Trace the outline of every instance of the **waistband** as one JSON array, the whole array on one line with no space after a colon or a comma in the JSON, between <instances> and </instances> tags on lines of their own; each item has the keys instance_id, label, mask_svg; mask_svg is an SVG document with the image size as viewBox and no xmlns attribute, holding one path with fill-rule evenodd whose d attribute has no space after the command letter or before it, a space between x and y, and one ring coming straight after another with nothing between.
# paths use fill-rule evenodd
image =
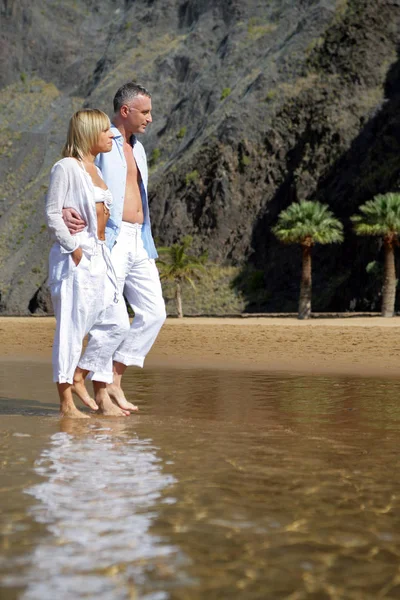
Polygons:
<instances>
[{"instance_id":1,"label":"waistband","mask_svg":"<svg viewBox=\"0 0 400 600\"><path fill-rule=\"evenodd\" d=\"M134 233L141 230L143 225L144 224L135 223L131 223L124 221L122 221L121 226L121 232L132 233Z\"/></svg>"},{"instance_id":2,"label":"waistband","mask_svg":"<svg viewBox=\"0 0 400 600\"><path fill-rule=\"evenodd\" d=\"M98 244L105 244L107 240L101 240L91 233L90 233L86 230L83 231L75 234L74 233L74 238L75 238L79 241L79 245L84 245L88 247L91 246Z\"/></svg>"}]
</instances>

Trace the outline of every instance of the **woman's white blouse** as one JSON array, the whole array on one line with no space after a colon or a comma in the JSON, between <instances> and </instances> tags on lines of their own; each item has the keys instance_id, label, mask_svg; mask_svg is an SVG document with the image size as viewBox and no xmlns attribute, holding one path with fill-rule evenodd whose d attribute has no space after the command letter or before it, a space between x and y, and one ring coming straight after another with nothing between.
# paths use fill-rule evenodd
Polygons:
<instances>
[{"instance_id":1,"label":"woman's white blouse","mask_svg":"<svg viewBox=\"0 0 400 600\"><path fill-rule=\"evenodd\" d=\"M60 244L62 252L73 252L80 244L78 235L71 235L62 217L62 208L75 208L87 224L85 230L90 234L97 237L97 221L94 197L94 187L90 176L79 164L77 160L71 157L60 159L52 168L50 178L50 183L46 199L46 222L54 240Z\"/></svg>"},{"instance_id":2,"label":"woman's white blouse","mask_svg":"<svg viewBox=\"0 0 400 600\"><path fill-rule=\"evenodd\" d=\"M49 285L56 283L70 275L75 267L71 254L74 250L80 246L89 259L94 251L98 240L97 231L97 220L94 185L90 176L81 166L75 158L67 157L55 163L51 171L49 188L47 193L45 214L47 225L54 241L49 258ZM62 208L74 208L85 221L87 225L83 231L77 234L71 235L62 217Z\"/></svg>"}]
</instances>

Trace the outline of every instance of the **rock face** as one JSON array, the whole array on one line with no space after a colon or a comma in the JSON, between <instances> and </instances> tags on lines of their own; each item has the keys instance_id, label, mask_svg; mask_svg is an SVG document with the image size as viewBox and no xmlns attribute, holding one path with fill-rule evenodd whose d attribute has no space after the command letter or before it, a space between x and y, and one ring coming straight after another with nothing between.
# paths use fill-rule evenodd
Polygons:
<instances>
[{"instance_id":1,"label":"rock face","mask_svg":"<svg viewBox=\"0 0 400 600\"><path fill-rule=\"evenodd\" d=\"M359 239L351 233L349 218L361 203L378 193L396 190L400 181L399 62L400 0L185 0L63 0L18 0L0 0L1 87L0 92L0 257L2 266L0 274L1 311L17 313L48 310L48 300L44 289L49 241L44 226L43 207L50 166L58 159L70 114L80 106L96 106L110 113L113 94L122 83L133 78L151 90L153 98L153 123L143 140L150 162L150 199L154 235L165 246L191 233L199 250L207 250L212 261L243 267L242 285L253 271L263 294L249 295L247 310L294 310L297 303L300 256L298 248L284 247L275 240L270 230L281 210L297 199L316 199L328 204L345 225L347 241L339 247L315 248L314 273L315 310L377 309L380 285L365 270L367 264L379 258L379 242Z\"/></svg>"}]
</instances>

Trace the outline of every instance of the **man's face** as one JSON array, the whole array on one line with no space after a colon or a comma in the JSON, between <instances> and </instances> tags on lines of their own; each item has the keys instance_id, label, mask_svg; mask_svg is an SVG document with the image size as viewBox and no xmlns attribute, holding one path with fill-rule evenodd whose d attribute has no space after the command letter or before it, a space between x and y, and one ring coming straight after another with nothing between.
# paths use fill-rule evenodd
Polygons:
<instances>
[{"instance_id":1,"label":"man's face","mask_svg":"<svg viewBox=\"0 0 400 600\"><path fill-rule=\"evenodd\" d=\"M152 108L151 98L143 95L138 95L131 100L127 105L127 114L126 118L132 133L136 134L140 134L144 133L148 124L152 122L151 112Z\"/></svg>"}]
</instances>

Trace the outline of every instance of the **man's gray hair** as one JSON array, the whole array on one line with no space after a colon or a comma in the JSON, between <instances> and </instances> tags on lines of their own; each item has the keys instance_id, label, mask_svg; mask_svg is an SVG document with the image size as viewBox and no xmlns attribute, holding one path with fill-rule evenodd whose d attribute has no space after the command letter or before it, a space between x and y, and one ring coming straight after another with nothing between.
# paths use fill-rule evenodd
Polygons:
<instances>
[{"instance_id":1,"label":"man's gray hair","mask_svg":"<svg viewBox=\"0 0 400 600\"><path fill-rule=\"evenodd\" d=\"M151 94L147 89L140 85L134 82L128 82L119 88L116 93L114 97L113 103L114 107L114 113L118 113L121 107L125 105L136 97L136 96L143 95L151 98Z\"/></svg>"}]
</instances>

